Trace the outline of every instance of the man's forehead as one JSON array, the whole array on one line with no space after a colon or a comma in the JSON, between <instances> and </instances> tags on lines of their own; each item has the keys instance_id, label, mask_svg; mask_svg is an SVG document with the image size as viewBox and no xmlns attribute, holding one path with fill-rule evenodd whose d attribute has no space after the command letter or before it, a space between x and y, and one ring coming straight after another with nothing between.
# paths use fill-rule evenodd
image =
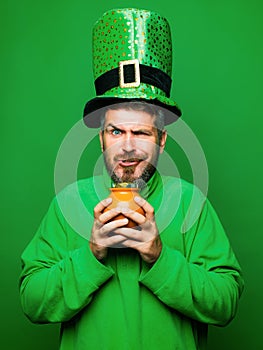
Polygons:
<instances>
[{"instance_id":1,"label":"man's forehead","mask_svg":"<svg viewBox=\"0 0 263 350\"><path fill-rule=\"evenodd\" d=\"M130 110L119 108L121 109L110 109L106 112L105 117L105 127L110 126L108 125L114 126L118 126L122 125L124 127L144 127L151 128L155 127L155 117L148 113L144 111Z\"/></svg>"}]
</instances>

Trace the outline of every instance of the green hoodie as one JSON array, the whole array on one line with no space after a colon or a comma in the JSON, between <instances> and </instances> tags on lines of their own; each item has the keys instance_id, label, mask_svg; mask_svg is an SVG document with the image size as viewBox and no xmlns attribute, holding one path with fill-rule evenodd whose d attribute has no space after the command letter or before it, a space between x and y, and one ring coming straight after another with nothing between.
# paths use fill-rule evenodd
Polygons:
<instances>
[{"instance_id":1,"label":"green hoodie","mask_svg":"<svg viewBox=\"0 0 263 350\"><path fill-rule=\"evenodd\" d=\"M232 250L223 228L212 206L194 186L182 180L171 177L161 177L156 173L148 183L148 189L141 193L154 208L163 246L161 254L157 261L152 265L145 263L137 252L131 249L110 248L103 262L98 261L91 252L88 240L93 222L93 209L100 199L108 197L110 182L106 183L104 177L96 177L83 180L69 186L58 195L54 199L36 234L22 255L23 270L20 281L21 300L24 312L33 323L61 323L61 350L176 350L206 349L207 324L224 326L229 323L236 313L238 301L243 289L243 281L239 265Z\"/></svg>"}]
</instances>

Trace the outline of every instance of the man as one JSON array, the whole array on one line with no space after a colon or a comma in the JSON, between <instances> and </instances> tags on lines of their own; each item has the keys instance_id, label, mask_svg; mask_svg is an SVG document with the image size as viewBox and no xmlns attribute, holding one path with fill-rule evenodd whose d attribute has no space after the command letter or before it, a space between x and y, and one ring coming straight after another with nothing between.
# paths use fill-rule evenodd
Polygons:
<instances>
[{"instance_id":1,"label":"man","mask_svg":"<svg viewBox=\"0 0 263 350\"><path fill-rule=\"evenodd\" d=\"M166 139L166 132L155 125L162 124L160 115L155 116L154 108L148 105L137 102L129 102L125 104L120 104L107 110L100 135L100 140L107 169L115 183L125 182L132 183L139 180L142 186L150 180L154 173L156 168L159 154L163 151ZM141 205L146 213L145 217L133 211L126 211L125 216L137 222L142 230L136 232L136 237L134 230L121 229L122 226L127 224L128 220L116 222L106 223L116 216L116 210L103 213L103 211L109 202L104 200L97 205L94 210L95 217L95 221L92 233L90 246L93 253L98 259L104 258L107 253L107 247L121 243L125 247L137 249L144 261L151 263L156 261L160 254L161 248L161 244L153 213L155 209L139 197L135 199L139 205ZM115 232L115 236L108 236L111 231Z\"/></svg>"},{"instance_id":2,"label":"man","mask_svg":"<svg viewBox=\"0 0 263 350\"><path fill-rule=\"evenodd\" d=\"M61 208L66 206L71 214L79 220L84 220L78 209L74 184L69 186L55 197L36 235L23 254L23 271L21 277L21 298L24 311L33 322L62 322L60 349L104 349L109 350L156 349L206 349L207 324L226 325L234 317L243 286L240 268L217 216L208 200L204 201L203 194L199 190L200 208L193 208L200 213L193 225L182 235L181 227L191 203L194 187L183 180L160 174L157 169L159 155L163 152L167 136L164 126L180 117L180 110L168 97L167 84L170 67L170 52L161 60L153 59L150 52L142 48L151 41L149 33L154 29L162 31L160 56L166 46L170 46L169 29L166 20L156 13L134 9L123 9L108 11L95 25L94 57L101 62L95 66L96 87L98 96L86 105L84 116L85 124L90 127L101 126L100 139L107 174L79 181L77 189L88 212L94 212L94 219L86 223L86 238L70 225ZM144 215L121 206L105 211L110 204L108 188L121 182L136 184L141 188L140 195L135 198L136 203L144 210ZM120 64L120 70L116 71L113 63L129 52L140 57ZM129 218L136 222L137 228L126 227ZM115 50L119 45L113 40L120 40L123 46L121 52ZM101 58L109 47L111 47L108 59ZM124 214L124 219L114 220L119 213ZM147 59L155 64L147 66ZM125 42L131 50L126 52ZM116 73L120 77L116 84Z\"/></svg>"}]
</instances>

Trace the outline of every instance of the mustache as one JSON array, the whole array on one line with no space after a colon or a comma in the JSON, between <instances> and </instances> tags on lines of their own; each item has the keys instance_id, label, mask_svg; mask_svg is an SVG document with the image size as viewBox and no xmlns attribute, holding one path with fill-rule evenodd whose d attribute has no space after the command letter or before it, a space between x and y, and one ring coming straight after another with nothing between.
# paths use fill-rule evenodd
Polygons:
<instances>
[{"instance_id":1,"label":"mustache","mask_svg":"<svg viewBox=\"0 0 263 350\"><path fill-rule=\"evenodd\" d=\"M120 153L115 155L114 157L114 161L128 161L126 160L133 161L138 160L142 161L147 159L147 156L145 155L138 154L135 152L130 152L128 153Z\"/></svg>"}]
</instances>

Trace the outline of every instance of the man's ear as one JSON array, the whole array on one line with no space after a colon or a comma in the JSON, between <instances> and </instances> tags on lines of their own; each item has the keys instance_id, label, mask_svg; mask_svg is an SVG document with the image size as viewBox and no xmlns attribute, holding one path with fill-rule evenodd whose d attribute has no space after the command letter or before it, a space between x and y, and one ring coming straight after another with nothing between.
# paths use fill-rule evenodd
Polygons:
<instances>
[{"instance_id":1,"label":"man's ear","mask_svg":"<svg viewBox=\"0 0 263 350\"><path fill-rule=\"evenodd\" d=\"M104 131L100 130L99 137L101 147L101 151L104 152L104 143L103 136L103 132Z\"/></svg>"},{"instance_id":2,"label":"man's ear","mask_svg":"<svg viewBox=\"0 0 263 350\"><path fill-rule=\"evenodd\" d=\"M160 154L163 153L165 146L167 138L167 132L168 131L164 130L162 132L161 138L159 143L160 149L159 147L159 152Z\"/></svg>"}]
</instances>

